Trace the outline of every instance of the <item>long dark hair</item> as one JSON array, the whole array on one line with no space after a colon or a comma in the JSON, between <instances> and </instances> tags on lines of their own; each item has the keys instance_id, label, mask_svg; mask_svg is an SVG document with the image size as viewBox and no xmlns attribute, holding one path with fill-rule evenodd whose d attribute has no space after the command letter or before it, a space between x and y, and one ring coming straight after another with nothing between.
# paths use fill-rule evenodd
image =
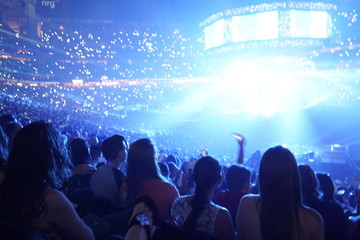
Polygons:
<instances>
[{"instance_id":1,"label":"long dark hair","mask_svg":"<svg viewBox=\"0 0 360 240\"><path fill-rule=\"evenodd\" d=\"M145 139L140 139L131 144L128 153L127 167L127 171L125 180L128 185L128 193L127 200L130 205L133 202L141 191L142 185L146 179L150 179L155 178L160 179L166 181L164 177L161 175L160 170L156 161L156 154L155 147L151 140L147 138L143 138Z\"/></svg>"},{"instance_id":2,"label":"long dark hair","mask_svg":"<svg viewBox=\"0 0 360 240\"><path fill-rule=\"evenodd\" d=\"M196 223L199 217L205 206L209 201L208 191L214 186L221 176L221 167L218 161L213 158L209 156L207 156L198 160L195 165L193 171L193 175L196 186L195 193L193 198L190 204L193 210L189 216L183 224L184 228L192 230L196 230Z\"/></svg>"},{"instance_id":3,"label":"long dark hair","mask_svg":"<svg viewBox=\"0 0 360 240\"><path fill-rule=\"evenodd\" d=\"M14 220L25 223L29 223L38 217L47 210L44 200L47 188L60 189L63 187L66 180L70 174L69 168L70 162L66 146L58 132L48 123L41 121L37 121L26 126L18 132L14 139L14 143L13 148L9 155L8 161L8 165L5 171L5 178L0 190L0 212L1 216L11 220Z\"/></svg>"},{"instance_id":4,"label":"long dark hair","mask_svg":"<svg viewBox=\"0 0 360 240\"><path fill-rule=\"evenodd\" d=\"M4 170L7 164L8 152L8 138L4 132L1 126L0 127L0 170Z\"/></svg>"},{"instance_id":5,"label":"long dark hair","mask_svg":"<svg viewBox=\"0 0 360 240\"><path fill-rule=\"evenodd\" d=\"M299 164L299 171L301 178L301 182L303 199L305 204L307 204L312 201L319 198L318 185L317 179L314 172L310 166L308 165L301 164L300 166Z\"/></svg>"},{"instance_id":6,"label":"long dark hair","mask_svg":"<svg viewBox=\"0 0 360 240\"><path fill-rule=\"evenodd\" d=\"M92 162L91 155L90 157L89 147L85 140L81 138L74 138L76 139L71 139L68 143L69 145L72 158L72 160L74 167L78 165L79 164L85 163L87 164Z\"/></svg>"},{"instance_id":7,"label":"long dark hair","mask_svg":"<svg viewBox=\"0 0 360 240\"><path fill-rule=\"evenodd\" d=\"M260 162L259 175L260 199L260 215L261 235L263 240L288 240L293 238L297 234L301 234L301 227L299 221L298 207L302 207L302 198L299 172L296 161L292 153L287 149L281 146L277 146L267 150L264 154Z\"/></svg>"}]
</instances>

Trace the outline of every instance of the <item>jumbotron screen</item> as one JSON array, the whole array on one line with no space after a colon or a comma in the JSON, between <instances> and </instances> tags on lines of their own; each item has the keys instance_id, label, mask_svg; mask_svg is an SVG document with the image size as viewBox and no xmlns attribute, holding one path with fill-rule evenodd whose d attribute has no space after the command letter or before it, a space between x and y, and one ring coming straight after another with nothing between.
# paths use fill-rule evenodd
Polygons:
<instances>
[{"instance_id":1,"label":"jumbotron screen","mask_svg":"<svg viewBox=\"0 0 360 240\"><path fill-rule=\"evenodd\" d=\"M326 39L332 37L332 31L331 16L327 11L304 10L294 10L282 11L274 10L276 11L260 12L252 14L233 16L220 19L204 27L205 41L205 49L209 49L229 43L233 43L268 40L274 40L282 38L294 39L295 38L303 38Z\"/></svg>"}]
</instances>

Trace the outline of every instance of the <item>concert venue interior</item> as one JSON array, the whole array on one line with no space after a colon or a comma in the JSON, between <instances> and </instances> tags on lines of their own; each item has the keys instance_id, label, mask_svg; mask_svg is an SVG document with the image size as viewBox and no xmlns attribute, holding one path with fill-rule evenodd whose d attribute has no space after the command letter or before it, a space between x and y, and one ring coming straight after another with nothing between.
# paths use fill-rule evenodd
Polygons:
<instances>
[{"instance_id":1,"label":"concert venue interior","mask_svg":"<svg viewBox=\"0 0 360 240\"><path fill-rule=\"evenodd\" d=\"M179 0L110 0L106 1L92 0L14 0L0 2L0 83L1 113L12 113L31 120L46 119L62 130L75 125L97 134L119 132L128 137L130 142L138 136L149 136L155 140L159 149L168 148L191 152L207 149L210 154L227 163L233 162L238 151L236 141L230 133L240 133L246 137L245 159L257 150L263 151L273 145L284 144L293 151L298 161L312 166L317 170L330 172L336 175L358 174L360 153L360 24L358 20L360 7L357 0L285 1L265 0L223 1Z\"/></svg>"}]
</instances>

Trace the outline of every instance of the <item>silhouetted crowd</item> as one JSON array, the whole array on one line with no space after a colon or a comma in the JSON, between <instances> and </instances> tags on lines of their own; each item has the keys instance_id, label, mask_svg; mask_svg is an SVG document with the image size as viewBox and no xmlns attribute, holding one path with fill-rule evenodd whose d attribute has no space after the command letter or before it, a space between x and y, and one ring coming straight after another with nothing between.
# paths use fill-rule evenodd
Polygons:
<instances>
[{"instance_id":1,"label":"silhouetted crowd","mask_svg":"<svg viewBox=\"0 0 360 240\"><path fill-rule=\"evenodd\" d=\"M225 165L209 155L206 150L199 151L198 155L189 155L179 149L172 151L158 151L154 143L150 138L140 135L133 135L130 142L126 132L106 132L102 135L88 134L85 128L60 132L53 124L45 121L35 121L10 114L3 114L0 118L0 234L1 239L205 239L343 239L355 240L360 238L359 212L360 195L358 176L353 176L348 182L334 183L329 174L315 171L308 165L297 164L295 157L288 149L280 146L271 147L264 154L254 153L250 160L244 162L244 137L235 133L239 148L238 158L230 165Z\"/></svg>"}]
</instances>

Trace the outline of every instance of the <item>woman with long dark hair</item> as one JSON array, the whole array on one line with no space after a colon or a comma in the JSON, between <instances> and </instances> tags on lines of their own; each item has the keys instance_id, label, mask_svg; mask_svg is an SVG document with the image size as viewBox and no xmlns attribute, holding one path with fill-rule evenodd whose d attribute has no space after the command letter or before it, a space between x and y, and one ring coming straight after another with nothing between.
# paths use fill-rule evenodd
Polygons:
<instances>
[{"instance_id":1,"label":"woman with long dark hair","mask_svg":"<svg viewBox=\"0 0 360 240\"><path fill-rule=\"evenodd\" d=\"M302 200L300 178L296 161L292 153L287 149L280 146L276 146L267 150L261 159L259 171L259 179L260 195L248 195L242 198L237 214L236 227L238 240L242 239L261 240L311 240L320 240L324 238L324 231L323 220L317 212L309 208L303 207Z\"/></svg>"},{"instance_id":2,"label":"woman with long dark hair","mask_svg":"<svg viewBox=\"0 0 360 240\"><path fill-rule=\"evenodd\" d=\"M5 177L0 187L0 217L9 220L29 225L43 233L51 239L66 236L72 239L94 239L93 233L78 216L69 200L59 190L63 189L64 183L70 175L70 160L67 149L58 132L49 124L41 121L30 124L21 129L14 138L13 147L9 155L8 162L5 172Z\"/></svg>"},{"instance_id":3,"label":"woman with long dark hair","mask_svg":"<svg viewBox=\"0 0 360 240\"><path fill-rule=\"evenodd\" d=\"M159 218L172 222L170 214L171 207L174 201L179 195L178 191L174 185L170 183L161 175L160 170L156 161L156 153L154 145L150 139L144 138L146 139L140 139L131 144L128 153L126 177L120 191L120 199L126 202L128 206L134 202L136 198L142 195L149 195L154 201L156 205Z\"/></svg>"},{"instance_id":4,"label":"woman with long dark hair","mask_svg":"<svg viewBox=\"0 0 360 240\"><path fill-rule=\"evenodd\" d=\"M172 215L176 224L190 230L209 234L219 239L235 239L235 234L230 214L228 210L211 202L216 187L221 183L222 176L221 175L221 167L218 161L208 155L198 160L194 166L193 175L196 186L194 195L180 196L175 202L172 209Z\"/></svg>"}]
</instances>

